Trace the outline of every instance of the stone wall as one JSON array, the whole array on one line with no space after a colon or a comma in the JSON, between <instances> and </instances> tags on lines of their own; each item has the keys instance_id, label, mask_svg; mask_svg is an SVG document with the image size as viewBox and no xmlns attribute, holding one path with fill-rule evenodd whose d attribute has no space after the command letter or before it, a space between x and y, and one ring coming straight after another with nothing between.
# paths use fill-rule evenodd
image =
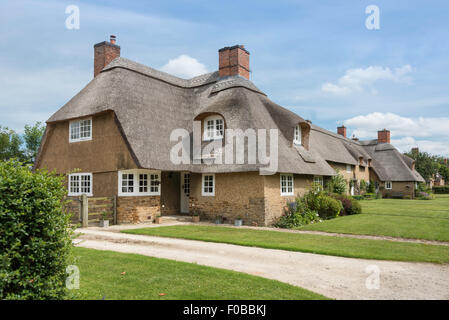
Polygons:
<instances>
[{"instance_id":1,"label":"stone wall","mask_svg":"<svg viewBox=\"0 0 449 320\"><path fill-rule=\"evenodd\" d=\"M380 185L382 187L381 190L383 197L388 198L390 198L396 195L401 194L405 197L410 197L412 200L414 197L414 192L415 186L414 182L392 182L392 189L390 190L385 189L385 183L381 182Z\"/></svg>"},{"instance_id":2,"label":"stone wall","mask_svg":"<svg viewBox=\"0 0 449 320\"><path fill-rule=\"evenodd\" d=\"M198 212L202 219L213 220L220 215L224 217L226 223L233 223L234 219L241 217L245 225L265 225L264 194L264 181L263 176L260 176L258 172L244 172L240 173L231 173L215 174L215 196L202 196L201 192L202 182L202 175L191 173L191 190L189 202L189 206L190 212Z\"/></svg>"},{"instance_id":3,"label":"stone wall","mask_svg":"<svg viewBox=\"0 0 449 320\"><path fill-rule=\"evenodd\" d=\"M294 201L296 197L304 195L313 183L313 176L298 175L294 175L294 196L281 196L280 189L280 173L268 176L264 176L264 189L265 225L271 225L277 221L280 216L284 213L284 209L288 202Z\"/></svg>"},{"instance_id":4,"label":"stone wall","mask_svg":"<svg viewBox=\"0 0 449 320\"><path fill-rule=\"evenodd\" d=\"M160 209L161 207L160 196L122 196L117 198L117 224L132 223L140 223L144 222L151 221L155 218L155 216L160 214L161 210Z\"/></svg>"}]
</instances>

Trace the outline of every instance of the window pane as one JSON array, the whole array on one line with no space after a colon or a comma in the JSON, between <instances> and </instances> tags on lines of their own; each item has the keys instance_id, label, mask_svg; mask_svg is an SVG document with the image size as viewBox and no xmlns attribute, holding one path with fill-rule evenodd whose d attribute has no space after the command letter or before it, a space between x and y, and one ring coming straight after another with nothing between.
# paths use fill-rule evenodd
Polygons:
<instances>
[{"instance_id":1,"label":"window pane","mask_svg":"<svg viewBox=\"0 0 449 320\"><path fill-rule=\"evenodd\" d=\"M151 174L150 177L150 192L153 193L159 193L159 183L160 185L159 179L159 175L157 174Z\"/></svg>"},{"instance_id":2,"label":"window pane","mask_svg":"<svg viewBox=\"0 0 449 320\"><path fill-rule=\"evenodd\" d=\"M146 174L140 174L139 177L139 192L143 192L144 193L148 192L148 175Z\"/></svg>"},{"instance_id":3,"label":"window pane","mask_svg":"<svg viewBox=\"0 0 449 320\"><path fill-rule=\"evenodd\" d=\"M217 119L216 122L216 138L224 137L223 136L224 131L223 128L223 120L221 119Z\"/></svg>"}]
</instances>

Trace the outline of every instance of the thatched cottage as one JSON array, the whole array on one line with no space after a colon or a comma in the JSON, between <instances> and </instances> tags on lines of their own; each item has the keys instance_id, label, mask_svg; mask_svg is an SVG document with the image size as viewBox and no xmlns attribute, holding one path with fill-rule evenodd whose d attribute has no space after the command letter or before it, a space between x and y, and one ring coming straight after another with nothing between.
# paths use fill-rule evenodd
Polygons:
<instances>
[{"instance_id":1,"label":"thatched cottage","mask_svg":"<svg viewBox=\"0 0 449 320\"><path fill-rule=\"evenodd\" d=\"M185 80L120 57L120 49L113 36L110 40L94 45L94 79L49 119L34 168L46 168L68 176L68 196L86 195L96 197L117 196L117 219L120 224L152 219L157 214L167 215L197 211L204 217L224 216L230 220L240 216L246 224L270 225L281 215L286 202L305 192L313 182L323 184L338 171L346 178L350 192L356 193L359 181L375 181L377 188L386 196L400 195L414 197L415 182L424 181L414 168L413 160L399 153L390 143L390 131L380 130L378 140L362 141L346 138L346 127L340 127L336 134L319 127L273 102L249 80L249 52L242 46L225 47L219 50L219 70L189 80ZM261 174L264 164L252 161L249 148L245 145L245 160L228 163L217 161L230 129L238 129L244 132L266 130L271 142L277 142L275 172ZM188 134L182 141L187 144L187 161L177 162L172 159L173 148L178 143L172 133L178 129ZM212 141L216 147L206 154L193 152L195 136L200 138L199 148ZM270 150L270 157L276 155Z\"/></svg>"}]
</instances>

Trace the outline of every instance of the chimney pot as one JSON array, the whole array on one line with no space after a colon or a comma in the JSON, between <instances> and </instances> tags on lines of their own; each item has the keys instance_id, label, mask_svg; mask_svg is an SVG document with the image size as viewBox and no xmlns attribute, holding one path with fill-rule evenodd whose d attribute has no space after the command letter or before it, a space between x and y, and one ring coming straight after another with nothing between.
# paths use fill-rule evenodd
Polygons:
<instances>
[{"instance_id":1,"label":"chimney pot","mask_svg":"<svg viewBox=\"0 0 449 320\"><path fill-rule=\"evenodd\" d=\"M106 41L101 42L94 45L94 77L96 77L111 61L120 56L120 46L116 45L116 36L111 34L110 38L110 42Z\"/></svg>"},{"instance_id":2,"label":"chimney pot","mask_svg":"<svg viewBox=\"0 0 449 320\"><path fill-rule=\"evenodd\" d=\"M250 53L245 49L243 45L236 45L231 47L225 47L219 50L219 76L221 77L238 75L243 77L249 80L249 75L250 71L249 66L249 57Z\"/></svg>"}]
</instances>

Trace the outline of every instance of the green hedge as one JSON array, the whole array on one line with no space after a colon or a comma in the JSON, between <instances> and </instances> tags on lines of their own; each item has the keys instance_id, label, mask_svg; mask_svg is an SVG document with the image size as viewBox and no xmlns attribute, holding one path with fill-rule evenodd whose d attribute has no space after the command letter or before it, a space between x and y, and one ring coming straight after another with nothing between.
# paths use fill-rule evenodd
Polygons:
<instances>
[{"instance_id":1,"label":"green hedge","mask_svg":"<svg viewBox=\"0 0 449 320\"><path fill-rule=\"evenodd\" d=\"M66 273L66 267L71 262L72 236L72 230L69 226L70 215L62 209L62 200L66 192L62 177L43 171L32 173L29 168L16 161L0 162L0 299L62 299L67 292L65 287Z\"/></svg>"},{"instance_id":2,"label":"green hedge","mask_svg":"<svg viewBox=\"0 0 449 320\"><path fill-rule=\"evenodd\" d=\"M437 186L433 187L433 193L438 194L449 194L449 186Z\"/></svg>"}]
</instances>

